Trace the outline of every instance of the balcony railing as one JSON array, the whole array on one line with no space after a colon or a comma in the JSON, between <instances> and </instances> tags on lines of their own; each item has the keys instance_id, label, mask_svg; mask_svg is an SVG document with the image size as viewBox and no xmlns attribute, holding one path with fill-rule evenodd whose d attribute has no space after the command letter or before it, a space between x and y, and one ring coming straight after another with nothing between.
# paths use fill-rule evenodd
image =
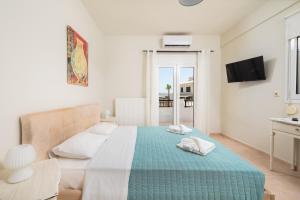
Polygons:
<instances>
[{"instance_id":1,"label":"balcony railing","mask_svg":"<svg viewBox=\"0 0 300 200\"><path fill-rule=\"evenodd\" d=\"M165 99L160 99L159 102L159 107L173 107L173 100ZM194 101L191 99L184 99L184 107L193 107Z\"/></svg>"},{"instance_id":2,"label":"balcony railing","mask_svg":"<svg viewBox=\"0 0 300 200\"><path fill-rule=\"evenodd\" d=\"M165 99L160 99L159 102L159 107L173 107L173 100Z\"/></svg>"}]
</instances>

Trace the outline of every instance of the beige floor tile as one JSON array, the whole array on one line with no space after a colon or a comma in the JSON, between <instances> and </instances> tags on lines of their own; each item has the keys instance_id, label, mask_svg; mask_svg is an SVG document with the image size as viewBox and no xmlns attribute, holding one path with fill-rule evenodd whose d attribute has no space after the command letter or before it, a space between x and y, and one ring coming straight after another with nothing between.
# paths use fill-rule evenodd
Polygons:
<instances>
[{"instance_id":1,"label":"beige floor tile","mask_svg":"<svg viewBox=\"0 0 300 200\"><path fill-rule=\"evenodd\" d=\"M287 163L277 159L275 159L274 166L274 170L272 171L269 170L269 156L265 153L257 150L225 136L221 135L212 135L212 137L219 141L219 142L236 153L246 160L247 160L258 168L265 173L266 177L266 181L265 188L272 192L272 193L276 195L276 200L300 200L300 173L298 170L297 172L290 170L290 165Z\"/></svg>"}]
</instances>

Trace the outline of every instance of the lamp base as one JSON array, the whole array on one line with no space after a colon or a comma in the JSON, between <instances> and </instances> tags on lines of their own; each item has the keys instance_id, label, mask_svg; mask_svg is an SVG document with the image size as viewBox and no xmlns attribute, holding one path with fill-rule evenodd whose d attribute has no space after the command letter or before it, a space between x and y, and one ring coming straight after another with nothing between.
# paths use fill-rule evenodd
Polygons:
<instances>
[{"instance_id":1,"label":"lamp base","mask_svg":"<svg viewBox=\"0 0 300 200\"><path fill-rule=\"evenodd\" d=\"M24 181L28 179L32 176L34 172L31 166L29 166L27 167L15 170L13 170L7 181L9 183L18 183Z\"/></svg>"}]
</instances>

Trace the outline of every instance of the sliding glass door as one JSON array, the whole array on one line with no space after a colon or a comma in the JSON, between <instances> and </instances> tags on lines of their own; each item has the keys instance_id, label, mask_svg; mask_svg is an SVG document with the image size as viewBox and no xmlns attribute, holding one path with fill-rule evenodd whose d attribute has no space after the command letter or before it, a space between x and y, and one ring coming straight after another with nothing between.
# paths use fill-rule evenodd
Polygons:
<instances>
[{"instance_id":1,"label":"sliding glass door","mask_svg":"<svg viewBox=\"0 0 300 200\"><path fill-rule=\"evenodd\" d=\"M179 124L183 124L187 126L194 127L194 68L192 67L181 67L180 69L179 88L180 90L179 95Z\"/></svg>"},{"instance_id":2,"label":"sliding glass door","mask_svg":"<svg viewBox=\"0 0 300 200\"><path fill-rule=\"evenodd\" d=\"M194 127L194 67L190 66L187 67L179 65L173 66L159 67L159 123L164 126L168 125L177 124L183 124L187 126Z\"/></svg>"},{"instance_id":3,"label":"sliding glass door","mask_svg":"<svg viewBox=\"0 0 300 200\"><path fill-rule=\"evenodd\" d=\"M162 67L160 68L159 69L159 121L160 125L168 125L173 124L175 123L174 112L174 75L175 69L172 67Z\"/></svg>"}]
</instances>

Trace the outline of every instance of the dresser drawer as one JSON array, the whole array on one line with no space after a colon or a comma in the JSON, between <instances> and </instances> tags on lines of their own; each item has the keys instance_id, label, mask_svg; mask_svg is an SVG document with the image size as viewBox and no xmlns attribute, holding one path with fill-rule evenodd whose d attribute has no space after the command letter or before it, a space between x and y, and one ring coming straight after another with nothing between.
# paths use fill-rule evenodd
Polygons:
<instances>
[{"instance_id":1,"label":"dresser drawer","mask_svg":"<svg viewBox=\"0 0 300 200\"><path fill-rule=\"evenodd\" d=\"M298 135L300 136L300 127L298 126L290 125L278 122L273 122L272 125L272 129L288 133Z\"/></svg>"}]
</instances>

